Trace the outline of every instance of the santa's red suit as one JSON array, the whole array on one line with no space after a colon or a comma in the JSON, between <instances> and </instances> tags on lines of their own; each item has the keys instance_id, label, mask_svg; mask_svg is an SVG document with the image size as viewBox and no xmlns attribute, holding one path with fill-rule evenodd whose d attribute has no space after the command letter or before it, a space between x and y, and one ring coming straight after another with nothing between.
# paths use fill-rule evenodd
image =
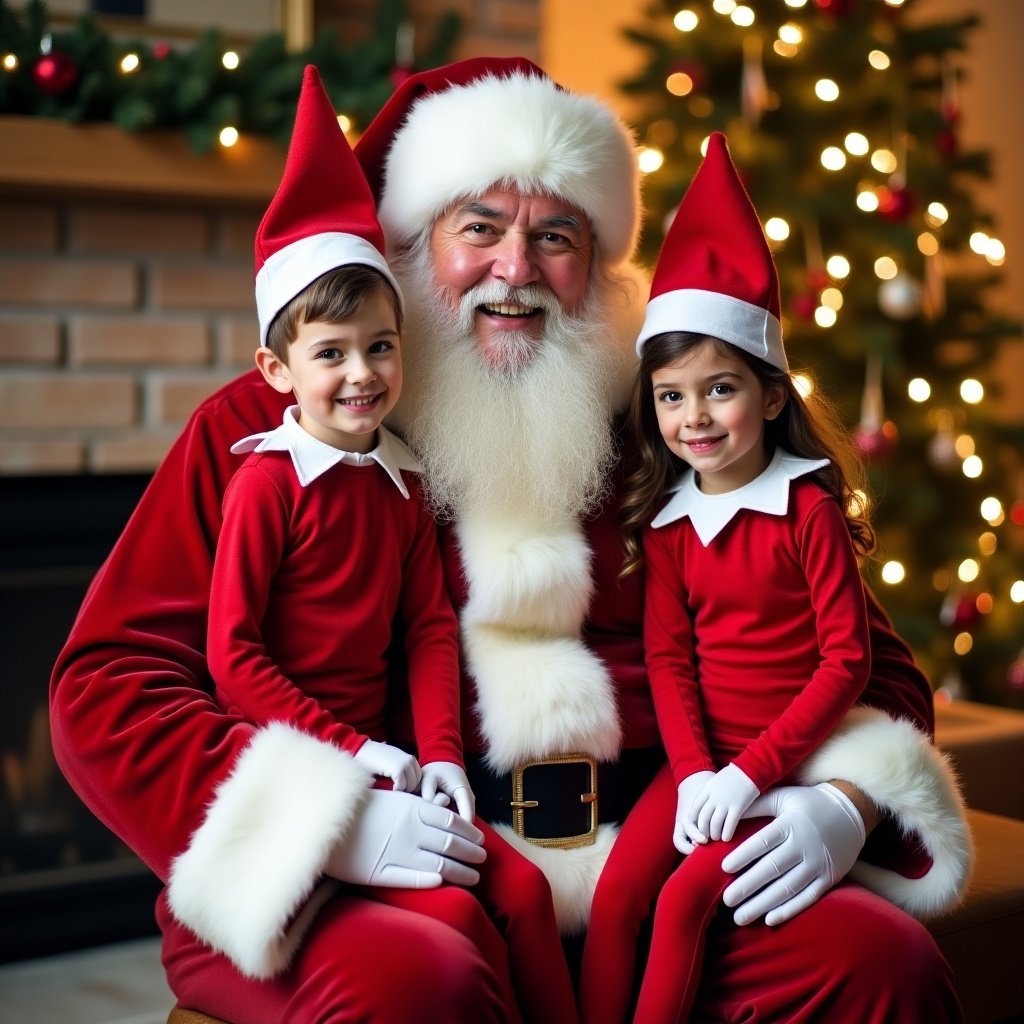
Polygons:
<instances>
[{"instance_id":1,"label":"santa's red suit","mask_svg":"<svg viewBox=\"0 0 1024 1024\"><path fill-rule=\"evenodd\" d=\"M282 726L259 730L219 711L211 698L204 653L209 585L224 490L239 461L227 452L232 442L280 421L286 401L252 371L204 402L164 461L87 596L54 672L51 694L53 741L60 766L84 800L182 899L205 904L207 928L200 939L176 921L164 897L158 905L168 979L180 1001L230 1020L488 1021L504 1017L493 944L501 942L470 892L447 886L452 902L442 920L350 887L321 884L327 850L351 831L366 780L349 753ZM597 877L629 898L631 850L615 842L617 806L628 806L653 769L659 741L641 650L642 580L621 579L615 483L601 508L581 521L466 515L447 530L447 580L463 629L464 749L482 754L497 786L493 803L513 803L504 784L520 780L511 818L523 811L520 831L555 844L530 843L505 824L502 832L547 874L564 931L584 928ZM921 1020L956 1016L950 974L921 926L869 891L838 889L782 929L714 927L708 940L709 973L699 1006L711 1014L791 1021L833 1006L849 1019ZM875 708L845 725L821 751L815 779L842 778L858 784L889 816L872 838L881 866L864 879L913 910L920 887L961 876L968 854L945 767L931 746L930 689L873 600L869 602L874 670L864 700ZM411 210L392 203L390 230L425 203L420 224L435 218L444 190L485 188L500 178L499 161L537 153L515 140L548 118L530 92L543 87L549 107L580 99L538 81L490 82L486 101L473 117L445 115L456 148L487 157L474 180L461 156L439 172L433 160L409 162ZM635 208L616 199L636 174L631 148L622 141L597 182L590 163L546 186L577 198L595 224L607 258L625 260L635 237ZM545 155L578 162L582 136L610 118L590 100L547 136ZM448 81L480 74L479 61L434 75L442 99ZM507 94L526 114L517 119L496 114L494 100ZM471 126L483 110L495 138L483 143ZM380 139L367 131L363 157L373 162ZM591 800L588 757L597 764L597 800ZM399 100L422 93L422 80L409 80ZM570 843L561 845L556 822L564 815ZM551 807L529 789L539 777ZM424 182L426 170L451 179ZM403 984L392 983L398 960ZM599 823L591 836L591 807Z\"/></svg>"}]
</instances>

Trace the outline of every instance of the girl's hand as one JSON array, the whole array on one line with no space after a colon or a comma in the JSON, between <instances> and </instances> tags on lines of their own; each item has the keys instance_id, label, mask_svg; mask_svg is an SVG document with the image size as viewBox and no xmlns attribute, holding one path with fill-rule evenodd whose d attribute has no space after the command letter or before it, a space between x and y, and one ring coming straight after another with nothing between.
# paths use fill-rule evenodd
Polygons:
<instances>
[{"instance_id":1,"label":"girl's hand","mask_svg":"<svg viewBox=\"0 0 1024 1024\"><path fill-rule=\"evenodd\" d=\"M355 760L375 775L392 778L394 791L414 792L419 785L421 776L420 765L415 757L402 749L382 742L367 740L354 755Z\"/></svg>"},{"instance_id":2,"label":"girl's hand","mask_svg":"<svg viewBox=\"0 0 1024 1024\"><path fill-rule=\"evenodd\" d=\"M456 764L448 762L431 762L422 767L421 796L426 800L437 803L437 794L444 794L453 802L460 816L468 822L472 822L475 814L475 798L464 770Z\"/></svg>"},{"instance_id":3,"label":"girl's hand","mask_svg":"<svg viewBox=\"0 0 1024 1024\"><path fill-rule=\"evenodd\" d=\"M707 783L716 776L712 771L700 771L689 776L680 783L677 790L677 806L673 838L673 842L678 851L686 855L692 853L696 844L705 844L709 838L697 828L696 814L691 812L695 799L704 789Z\"/></svg>"},{"instance_id":4,"label":"girl's hand","mask_svg":"<svg viewBox=\"0 0 1024 1024\"><path fill-rule=\"evenodd\" d=\"M714 840L731 841L737 825L743 814L760 794L757 788L744 772L733 764L729 764L713 775L706 783L702 791L696 797L690 813L696 816L696 831Z\"/></svg>"}]
</instances>

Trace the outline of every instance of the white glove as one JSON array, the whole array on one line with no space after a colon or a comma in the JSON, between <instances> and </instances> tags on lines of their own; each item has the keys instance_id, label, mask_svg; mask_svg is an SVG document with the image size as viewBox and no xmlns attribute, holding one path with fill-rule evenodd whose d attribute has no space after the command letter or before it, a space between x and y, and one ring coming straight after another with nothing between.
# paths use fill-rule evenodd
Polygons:
<instances>
[{"instance_id":1,"label":"white glove","mask_svg":"<svg viewBox=\"0 0 1024 1024\"><path fill-rule=\"evenodd\" d=\"M438 802L437 797L443 793L454 803L461 817L471 822L475 814L475 798L464 770L456 764L448 762L431 762L422 766L421 794L424 799L434 803Z\"/></svg>"},{"instance_id":2,"label":"white glove","mask_svg":"<svg viewBox=\"0 0 1024 1024\"><path fill-rule=\"evenodd\" d=\"M696 844L705 844L709 838L697 829L696 817L690 815L690 811L698 794L702 792L707 782L715 777L715 772L707 770L693 773L681 782L677 789L677 805L673 838L673 842L678 851L686 855L693 852Z\"/></svg>"},{"instance_id":3,"label":"white glove","mask_svg":"<svg viewBox=\"0 0 1024 1024\"><path fill-rule=\"evenodd\" d=\"M713 840L730 841L743 814L759 795L759 790L741 769L730 763L713 775L697 795L688 813L687 821L696 818L696 832Z\"/></svg>"},{"instance_id":4,"label":"white glove","mask_svg":"<svg viewBox=\"0 0 1024 1024\"><path fill-rule=\"evenodd\" d=\"M395 791L415 792L419 784L421 775L419 763L415 757L402 749L382 742L367 740L354 755L356 761L376 776L391 777Z\"/></svg>"},{"instance_id":5,"label":"white glove","mask_svg":"<svg viewBox=\"0 0 1024 1024\"><path fill-rule=\"evenodd\" d=\"M737 907L733 920L739 925L748 924L764 916L767 925L776 925L785 922L810 906L849 872L864 845L866 835L863 821L857 809L847 796L827 782L812 787L790 786L771 789L751 805L744 817L775 816L774 820L729 853L722 863L723 870L731 873L753 864L724 891L723 900L727 906Z\"/></svg>"},{"instance_id":6,"label":"white glove","mask_svg":"<svg viewBox=\"0 0 1024 1024\"><path fill-rule=\"evenodd\" d=\"M461 885L474 885L479 879L479 872L467 865L482 863L486 858L481 831L450 810L430 803L418 796L388 790L369 790L366 801L346 836L337 842L329 855L323 872L341 881L356 884L425 889L440 886L444 881Z\"/></svg>"}]
</instances>

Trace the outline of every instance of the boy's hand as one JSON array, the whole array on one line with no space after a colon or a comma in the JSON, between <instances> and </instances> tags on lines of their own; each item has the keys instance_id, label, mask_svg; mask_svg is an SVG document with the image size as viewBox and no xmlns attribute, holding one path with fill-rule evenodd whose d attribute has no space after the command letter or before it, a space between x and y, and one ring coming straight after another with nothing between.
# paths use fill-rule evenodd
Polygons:
<instances>
[{"instance_id":1,"label":"boy's hand","mask_svg":"<svg viewBox=\"0 0 1024 1024\"><path fill-rule=\"evenodd\" d=\"M394 791L414 792L419 785L421 776L420 765L415 757L402 749L385 743L367 740L354 755L356 761L375 775L392 778Z\"/></svg>"},{"instance_id":2,"label":"boy's hand","mask_svg":"<svg viewBox=\"0 0 1024 1024\"><path fill-rule=\"evenodd\" d=\"M700 771L689 776L680 783L677 789L677 806L673 838L673 842L678 851L686 855L692 853L696 844L705 844L709 838L697 829L695 814L691 815L691 809L698 794L702 792L707 782L716 775L712 771Z\"/></svg>"},{"instance_id":3,"label":"boy's hand","mask_svg":"<svg viewBox=\"0 0 1024 1024\"><path fill-rule=\"evenodd\" d=\"M425 799L434 803L439 793L446 795L455 805L460 816L471 823L475 815L475 798L464 770L456 764L448 762L431 762L422 767L421 795Z\"/></svg>"},{"instance_id":4,"label":"boy's hand","mask_svg":"<svg viewBox=\"0 0 1024 1024\"><path fill-rule=\"evenodd\" d=\"M690 815L695 816L697 832L714 840L730 841L743 814L760 794L757 788L741 769L730 763L712 776L697 796L690 810Z\"/></svg>"}]
</instances>

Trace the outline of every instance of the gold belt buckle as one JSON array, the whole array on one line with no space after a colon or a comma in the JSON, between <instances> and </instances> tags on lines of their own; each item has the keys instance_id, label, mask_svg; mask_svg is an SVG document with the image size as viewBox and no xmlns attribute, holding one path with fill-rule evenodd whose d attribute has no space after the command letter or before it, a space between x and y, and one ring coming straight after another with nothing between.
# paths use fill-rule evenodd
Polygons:
<instances>
[{"instance_id":1,"label":"gold belt buckle","mask_svg":"<svg viewBox=\"0 0 1024 1024\"><path fill-rule=\"evenodd\" d=\"M513 795L511 803L513 814L512 828L523 839L538 846L561 849L573 849L595 843L598 824L598 806L597 763L595 757L582 753L569 753L548 758L536 759L520 763L512 770L512 783ZM533 767L559 764L585 764L589 766L589 792L581 793L579 799L589 810L589 827L587 831L576 835L550 838L531 837L525 834L525 810L540 806L540 801L526 799L524 777L526 770Z\"/></svg>"}]
</instances>

